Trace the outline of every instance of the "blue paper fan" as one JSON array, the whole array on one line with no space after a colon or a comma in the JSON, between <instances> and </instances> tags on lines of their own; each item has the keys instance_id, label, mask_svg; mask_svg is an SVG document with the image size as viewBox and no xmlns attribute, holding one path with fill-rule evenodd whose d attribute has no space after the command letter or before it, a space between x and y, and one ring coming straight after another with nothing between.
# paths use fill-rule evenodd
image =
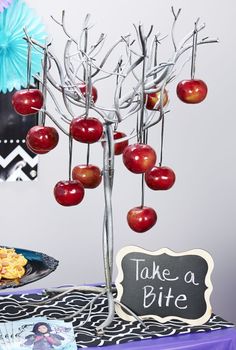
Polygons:
<instances>
[{"instance_id":1,"label":"blue paper fan","mask_svg":"<svg viewBox=\"0 0 236 350\"><path fill-rule=\"evenodd\" d=\"M11 4L12 0L0 0L0 12L1 12Z\"/></svg>"},{"instance_id":2,"label":"blue paper fan","mask_svg":"<svg viewBox=\"0 0 236 350\"><path fill-rule=\"evenodd\" d=\"M27 6L22 0L14 0L11 5L0 14L0 91L5 93L14 89L20 89L27 86L27 59L28 43L22 38L26 36L22 28L26 28L28 35L37 41L43 44L45 42L46 36L44 26L41 22L40 18L36 15L34 11ZM42 67L41 62L42 54L33 48L31 57L32 65L31 71L32 75L36 74L41 71Z\"/></svg>"}]
</instances>

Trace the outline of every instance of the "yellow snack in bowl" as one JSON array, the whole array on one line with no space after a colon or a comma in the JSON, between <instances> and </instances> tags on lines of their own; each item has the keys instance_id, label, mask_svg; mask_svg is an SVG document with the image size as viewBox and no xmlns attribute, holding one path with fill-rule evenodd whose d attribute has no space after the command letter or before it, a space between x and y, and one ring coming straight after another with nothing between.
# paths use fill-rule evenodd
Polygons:
<instances>
[{"instance_id":1,"label":"yellow snack in bowl","mask_svg":"<svg viewBox=\"0 0 236 350\"><path fill-rule=\"evenodd\" d=\"M15 279L20 278L25 274L25 270L24 267L27 263L27 259L21 254L17 254L13 248L2 248L4 247L0 248L0 280L5 278L6 279Z\"/></svg>"},{"instance_id":2,"label":"yellow snack in bowl","mask_svg":"<svg viewBox=\"0 0 236 350\"><path fill-rule=\"evenodd\" d=\"M20 278L25 274L25 270L24 267L20 266L17 266L13 267L9 266L2 269L2 278L9 279L13 279Z\"/></svg>"},{"instance_id":3,"label":"yellow snack in bowl","mask_svg":"<svg viewBox=\"0 0 236 350\"><path fill-rule=\"evenodd\" d=\"M19 254L17 256L13 258L16 262L18 264L21 266L25 266L26 265L28 261L27 260L23 255Z\"/></svg>"}]
</instances>

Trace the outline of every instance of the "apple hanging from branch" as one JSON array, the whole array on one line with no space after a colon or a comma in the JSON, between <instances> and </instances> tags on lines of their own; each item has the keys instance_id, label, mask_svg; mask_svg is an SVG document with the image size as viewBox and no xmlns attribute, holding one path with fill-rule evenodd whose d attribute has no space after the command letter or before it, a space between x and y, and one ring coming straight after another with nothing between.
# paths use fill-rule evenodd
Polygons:
<instances>
[{"instance_id":1,"label":"apple hanging from branch","mask_svg":"<svg viewBox=\"0 0 236 350\"><path fill-rule=\"evenodd\" d=\"M181 101L182 101L189 104L196 104L201 102L206 98L208 90L206 83L202 80L196 79L191 79L189 80L184 80L179 82L176 89L177 95Z\"/></svg>"},{"instance_id":2,"label":"apple hanging from branch","mask_svg":"<svg viewBox=\"0 0 236 350\"><path fill-rule=\"evenodd\" d=\"M70 125L70 133L71 135L75 140L80 142L89 144L97 142L102 137L103 131L103 125L97 118L91 117L79 117L73 119Z\"/></svg>"},{"instance_id":3,"label":"apple hanging from branch","mask_svg":"<svg viewBox=\"0 0 236 350\"><path fill-rule=\"evenodd\" d=\"M176 177L174 172L171 168L162 166L156 167L158 166L155 166L149 170L145 173L145 181L148 187L152 189L153 190L167 190L171 188L174 185Z\"/></svg>"},{"instance_id":4,"label":"apple hanging from branch","mask_svg":"<svg viewBox=\"0 0 236 350\"><path fill-rule=\"evenodd\" d=\"M139 144L133 144L126 147L123 152L123 161L126 167L132 172L138 174L144 173L155 165L157 159L155 150L150 146L146 144L142 144L138 143Z\"/></svg>"},{"instance_id":5,"label":"apple hanging from branch","mask_svg":"<svg viewBox=\"0 0 236 350\"><path fill-rule=\"evenodd\" d=\"M47 153L53 149L57 146L59 140L59 136L57 131L54 127L46 126L33 126L28 132L26 138L26 144L29 149L33 152L37 154L43 154Z\"/></svg>"},{"instance_id":6,"label":"apple hanging from branch","mask_svg":"<svg viewBox=\"0 0 236 350\"><path fill-rule=\"evenodd\" d=\"M61 181L56 184L54 188L54 196L56 200L60 205L65 206L73 206L77 205L83 200L84 196L84 188L82 184L79 181L75 180L70 180L66 181Z\"/></svg>"},{"instance_id":7,"label":"apple hanging from branch","mask_svg":"<svg viewBox=\"0 0 236 350\"><path fill-rule=\"evenodd\" d=\"M124 141L120 141L122 142L115 143L114 151L115 155L119 155L123 154L124 149L128 146L129 142L130 141L126 140ZM113 136L115 141L116 140L121 139L121 138L125 138L127 135L125 133L118 131L114 131Z\"/></svg>"},{"instance_id":8,"label":"apple hanging from branch","mask_svg":"<svg viewBox=\"0 0 236 350\"><path fill-rule=\"evenodd\" d=\"M160 106L158 104L160 101L161 91L157 91L159 92L150 93L145 95L145 107L149 110L160 110ZM163 96L163 102L162 100L163 107L165 107L169 101L168 93L166 89L164 89ZM155 107L156 106L158 107Z\"/></svg>"},{"instance_id":9,"label":"apple hanging from branch","mask_svg":"<svg viewBox=\"0 0 236 350\"><path fill-rule=\"evenodd\" d=\"M127 140L123 140L125 141L116 142L114 145L114 153L115 155L119 155L123 154L124 149L129 145L129 141ZM126 137L128 136L124 133L119 131L115 131L114 130L113 135L114 140L118 140ZM106 141L102 141L102 146L104 147Z\"/></svg>"},{"instance_id":10,"label":"apple hanging from branch","mask_svg":"<svg viewBox=\"0 0 236 350\"><path fill-rule=\"evenodd\" d=\"M87 164L89 165L78 165L73 168L72 173L72 178L81 182L84 187L85 188L89 189L93 189L99 186L102 180L102 173L99 167L96 166L91 164Z\"/></svg>"},{"instance_id":11,"label":"apple hanging from branch","mask_svg":"<svg viewBox=\"0 0 236 350\"><path fill-rule=\"evenodd\" d=\"M142 233L145 232L153 227L156 223L157 219L157 215L154 209L149 207L143 206L133 208L128 212L127 217L127 221L130 228L134 231L138 233Z\"/></svg>"},{"instance_id":12,"label":"apple hanging from branch","mask_svg":"<svg viewBox=\"0 0 236 350\"><path fill-rule=\"evenodd\" d=\"M43 95L41 91L37 89L24 89L22 90L16 91L12 97L12 104L16 113L17 113L23 116L31 115L35 114L41 109L43 105L44 99Z\"/></svg>"},{"instance_id":13,"label":"apple hanging from branch","mask_svg":"<svg viewBox=\"0 0 236 350\"><path fill-rule=\"evenodd\" d=\"M96 103L98 97L98 93L96 88L93 86L92 85L91 94L91 98L94 104L95 103ZM81 84L78 86L83 96L86 97L87 89L87 88L86 84Z\"/></svg>"}]
</instances>

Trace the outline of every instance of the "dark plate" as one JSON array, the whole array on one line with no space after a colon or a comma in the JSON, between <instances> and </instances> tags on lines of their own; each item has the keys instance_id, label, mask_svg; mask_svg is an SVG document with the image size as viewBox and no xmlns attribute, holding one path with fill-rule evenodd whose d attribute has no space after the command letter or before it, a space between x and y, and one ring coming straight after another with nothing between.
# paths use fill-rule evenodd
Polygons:
<instances>
[{"instance_id":1,"label":"dark plate","mask_svg":"<svg viewBox=\"0 0 236 350\"><path fill-rule=\"evenodd\" d=\"M0 280L0 289L11 288L21 287L22 286L33 282L43 278L47 276L57 268L59 262L55 259L43 253L22 249L18 248L14 248L17 254L21 254L29 261L25 267L26 272L24 276L19 279L11 280L4 279Z\"/></svg>"}]
</instances>

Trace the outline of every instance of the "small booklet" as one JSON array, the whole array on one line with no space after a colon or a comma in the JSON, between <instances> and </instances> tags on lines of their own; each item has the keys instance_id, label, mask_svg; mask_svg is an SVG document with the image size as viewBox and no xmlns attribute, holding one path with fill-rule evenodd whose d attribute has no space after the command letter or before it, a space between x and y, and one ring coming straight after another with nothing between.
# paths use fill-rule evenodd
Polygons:
<instances>
[{"instance_id":1,"label":"small booklet","mask_svg":"<svg viewBox=\"0 0 236 350\"><path fill-rule=\"evenodd\" d=\"M26 319L12 322L0 323L0 350L48 350L52 349L59 350L77 350L77 347L74 334L72 323L65 322L62 320L49 320L45 317L34 317Z\"/></svg>"}]
</instances>

